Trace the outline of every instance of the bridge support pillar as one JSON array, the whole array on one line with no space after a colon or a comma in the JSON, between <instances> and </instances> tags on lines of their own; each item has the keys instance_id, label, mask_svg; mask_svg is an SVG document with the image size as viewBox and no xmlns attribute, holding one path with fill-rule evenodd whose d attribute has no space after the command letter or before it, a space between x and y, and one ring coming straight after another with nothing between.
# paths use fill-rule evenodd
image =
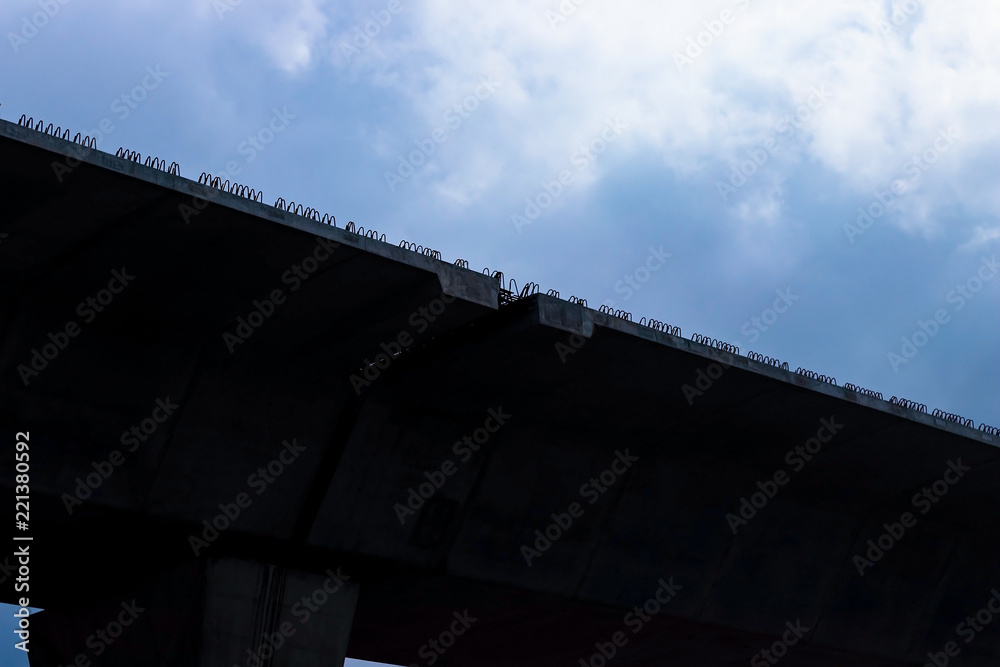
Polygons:
<instances>
[{"instance_id":1,"label":"bridge support pillar","mask_svg":"<svg viewBox=\"0 0 1000 667\"><path fill-rule=\"evenodd\" d=\"M31 667L110 667L142 665L165 667L343 667L359 587L336 567L319 574L235 558L202 558L102 597L98 600L78 600L62 608L44 611L32 616L29 658Z\"/></svg>"}]
</instances>

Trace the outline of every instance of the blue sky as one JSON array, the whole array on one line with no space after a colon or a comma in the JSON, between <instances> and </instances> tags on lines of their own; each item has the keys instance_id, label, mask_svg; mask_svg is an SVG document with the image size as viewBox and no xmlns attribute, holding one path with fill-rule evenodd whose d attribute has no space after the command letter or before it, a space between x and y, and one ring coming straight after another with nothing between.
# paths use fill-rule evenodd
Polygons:
<instances>
[{"instance_id":1,"label":"blue sky","mask_svg":"<svg viewBox=\"0 0 1000 667\"><path fill-rule=\"evenodd\" d=\"M120 146L180 163L182 175L195 179L204 170L262 190L266 203L284 197L384 233L392 244L407 239L515 278L625 310L732 343L836 378L999 426L1000 282L992 265L1000 239L1000 123L1000 7L997 3L846 0L837 3L743 0L664 3L650 0L535 2L244 0L111 1L7 0L0 8L0 117L16 121L22 113L77 131L101 130L98 147L112 153Z\"/></svg>"}]
</instances>

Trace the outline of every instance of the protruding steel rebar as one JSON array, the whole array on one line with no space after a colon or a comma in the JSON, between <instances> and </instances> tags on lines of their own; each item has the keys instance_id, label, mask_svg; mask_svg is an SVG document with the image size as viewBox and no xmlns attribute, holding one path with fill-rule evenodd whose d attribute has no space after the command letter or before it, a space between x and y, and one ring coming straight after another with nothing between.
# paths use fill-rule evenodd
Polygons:
<instances>
[{"instance_id":1,"label":"protruding steel rebar","mask_svg":"<svg viewBox=\"0 0 1000 667\"><path fill-rule=\"evenodd\" d=\"M734 354L740 354L740 350L739 347L710 337L696 333L691 336L693 342L699 343Z\"/></svg>"},{"instance_id":2,"label":"protruding steel rebar","mask_svg":"<svg viewBox=\"0 0 1000 667\"><path fill-rule=\"evenodd\" d=\"M202 172L198 179L198 183L258 202L262 202L262 192L247 187L241 184L227 180L223 181L219 177L215 177L206 172Z\"/></svg>"},{"instance_id":3,"label":"protruding steel rebar","mask_svg":"<svg viewBox=\"0 0 1000 667\"><path fill-rule=\"evenodd\" d=\"M896 405L907 409L914 410L926 413L927 412L927 408L926 404L919 403L908 399L892 396L889 401L890 404Z\"/></svg>"},{"instance_id":4,"label":"protruding steel rebar","mask_svg":"<svg viewBox=\"0 0 1000 667\"><path fill-rule=\"evenodd\" d=\"M749 351L747 355L749 359L770 365L785 370L791 370L787 362L782 362L776 358L769 357L753 351Z\"/></svg>"},{"instance_id":5,"label":"protruding steel rebar","mask_svg":"<svg viewBox=\"0 0 1000 667\"><path fill-rule=\"evenodd\" d=\"M880 392L876 392L851 383L845 383L844 388L855 392L864 395L881 400L884 400L883 396Z\"/></svg>"},{"instance_id":6,"label":"protruding steel rebar","mask_svg":"<svg viewBox=\"0 0 1000 667\"><path fill-rule=\"evenodd\" d=\"M426 248L420 245L403 240L399 244L399 246L411 251L419 253L437 260L441 260L442 256L440 252L430 248Z\"/></svg>"},{"instance_id":7,"label":"protruding steel rebar","mask_svg":"<svg viewBox=\"0 0 1000 667\"><path fill-rule=\"evenodd\" d=\"M933 417L938 418L965 426L970 427L974 427L974 421L956 414L943 411L939 409L935 409L932 414Z\"/></svg>"},{"instance_id":8,"label":"protruding steel rebar","mask_svg":"<svg viewBox=\"0 0 1000 667\"><path fill-rule=\"evenodd\" d=\"M51 123L47 125L41 120L36 121L32 118L22 114L18 121L17 125L64 140L80 144L88 148L96 149L96 139L92 137L82 135L77 132L71 141L70 137L70 130L61 128L60 126L53 127Z\"/></svg>"},{"instance_id":9,"label":"protruding steel rebar","mask_svg":"<svg viewBox=\"0 0 1000 667\"><path fill-rule=\"evenodd\" d=\"M797 373L815 380L832 384L837 385L836 379L831 376L828 376L800 367L795 371Z\"/></svg>"}]
</instances>

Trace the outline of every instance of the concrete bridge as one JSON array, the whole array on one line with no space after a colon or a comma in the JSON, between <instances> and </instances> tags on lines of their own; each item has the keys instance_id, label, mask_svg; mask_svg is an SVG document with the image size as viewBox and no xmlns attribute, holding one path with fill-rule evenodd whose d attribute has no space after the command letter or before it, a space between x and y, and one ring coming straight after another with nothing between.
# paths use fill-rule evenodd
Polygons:
<instances>
[{"instance_id":1,"label":"concrete bridge","mask_svg":"<svg viewBox=\"0 0 1000 667\"><path fill-rule=\"evenodd\" d=\"M8 194L0 235L0 486L11 503L16 490L15 433L30 434L30 605L46 609L31 620L31 665L341 665L345 655L403 665L925 665L995 665L1000 659L1000 474L998 436L543 294L513 299L489 276L36 131L0 120L0 176ZM3 587L3 602L19 604L11 574Z\"/></svg>"}]
</instances>

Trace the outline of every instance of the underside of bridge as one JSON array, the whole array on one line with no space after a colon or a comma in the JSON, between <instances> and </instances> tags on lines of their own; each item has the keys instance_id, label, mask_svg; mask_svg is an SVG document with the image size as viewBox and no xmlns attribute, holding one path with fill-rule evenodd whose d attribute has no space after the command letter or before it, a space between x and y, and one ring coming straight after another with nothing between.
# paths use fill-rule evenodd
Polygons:
<instances>
[{"instance_id":1,"label":"underside of bridge","mask_svg":"<svg viewBox=\"0 0 1000 667\"><path fill-rule=\"evenodd\" d=\"M31 665L341 665L345 656L404 665L767 665L944 665L996 665L1000 659L1000 630L990 624L1000 607L1000 453L996 436L543 294L510 299L498 279L136 163L0 120L0 175L9 193L0 226L0 427L4 444L0 476L5 499L16 494L15 433L31 434L31 606L46 609L31 619ZM2 601L19 604L10 576Z\"/></svg>"}]
</instances>

